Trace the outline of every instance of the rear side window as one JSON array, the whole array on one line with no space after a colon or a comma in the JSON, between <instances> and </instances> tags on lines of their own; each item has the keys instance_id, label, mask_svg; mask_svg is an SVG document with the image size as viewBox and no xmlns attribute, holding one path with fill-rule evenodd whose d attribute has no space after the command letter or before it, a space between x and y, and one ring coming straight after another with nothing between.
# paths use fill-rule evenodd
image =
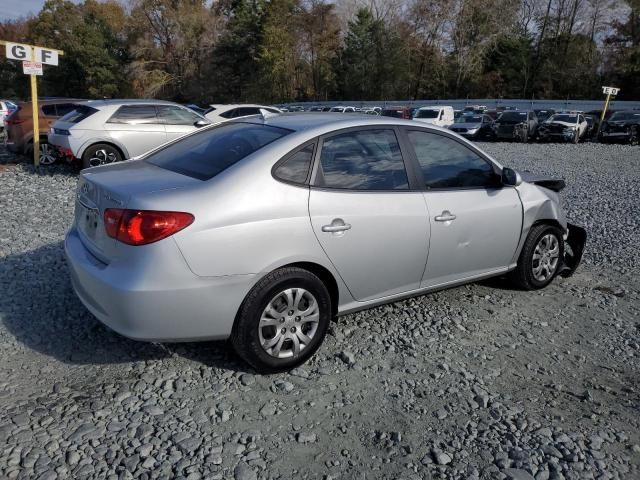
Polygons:
<instances>
[{"instance_id":1,"label":"rear side window","mask_svg":"<svg viewBox=\"0 0 640 480\"><path fill-rule=\"evenodd\" d=\"M56 107L56 113L58 117L61 117L72 111L76 108L76 104L67 103L63 103L65 104L57 104Z\"/></svg>"},{"instance_id":2,"label":"rear side window","mask_svg":"<svg viewBox=\"0 0 640 480\"><path fill-rule=\"evenodd\" d=\"M42 107L42 111L44 115L53 117L57 116L56 111L55 105L53 104L49 104L51 105L43 105Z\"/></svg>"},{"instance_id":3,"label":"rear side window","mask_svg":"<svg viewBox=\"0 0 640 480\"><path fill-rule=\"evenodd\" d=\"M229 167L268 144L279 139L288 134L290 130L270 126L245 123L229 123L213 129L208 129L186 137L164 148L149 156L146 161L159 167L198 179L203 180L211 179Z\"/></svg>"},{"instance_id":4,"label":"rear side window","mask_svg":"<svg viewBox=\"0 0 640 480\"><path fill-rule=\"evenodd\" d=\"M275 169L274 176L279 179L284 181L302 184L306 183L310 166L312 161L314 149L314 145L312 144L299 150L291 155Z\"/></svg>"},{"instance_id":5,"label":"rear side window","mask_svg":"<svg viewBox=\"0 0 640 480\"><path fill-rule=\"evenodd\" d=\"M445 136L421 131L412 130L406 133L413 147L422 172L426 188L431 189L472 188L490 188L499 186L498 178L491 165L476 153L454 140Z\"/></svg>"},{"instance_id":6,"label":"rear side window","mask_svg":"<svg viewBox=\"0 0 640 480\"><path fill-rule=\"evenodd\" d=\"M238 109L232 109L230 110L229 110L220 114L221 117L229 119L234 117L237 116L236 113Z\"/></svg>"},{"instance_id":7,"label":"rear side window","mask_svg":"<svg viewBox=\"0 0 640 480\"><path fill-rule=\"evenodd\" d=\"M161 122L157 119L156 108L154 105L124 105L119 108L113 116L109 119L107 123L111 123L130 124L134 125L141 124L156 124Z\"/></svg>"},{"instance_id":8,"label":"rear side window","mask_svg":"<svg viewBox=\"0 0 640 480\"><path fill-rule=\"evenodd\" d=\"M92 107L82 105L80 106L76 106L76 108L65 115L59 120L70 123L78 123L83 120L87 118L97 112L98 110Z\"/></svg>"},{"instance_id":9,"label":"rear side window","mask_svg":"<svg viewBox=\"0 0 640 480\"><path fill-rule=\"evenodd\" d=\"M360 190L389 190L408 189L408 179L397 139L393 130L372 130L354 131L325 139L321 150L320 165L316 182L317 186L332 188Z\"/></svg>"}]
</instances>

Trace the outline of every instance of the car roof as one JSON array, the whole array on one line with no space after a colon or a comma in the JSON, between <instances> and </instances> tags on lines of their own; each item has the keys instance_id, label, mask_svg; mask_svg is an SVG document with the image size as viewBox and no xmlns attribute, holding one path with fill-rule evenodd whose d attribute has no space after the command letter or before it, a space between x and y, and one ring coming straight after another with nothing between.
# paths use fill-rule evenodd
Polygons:
<instances>
[{"instance_id":1,"label":"car roof","mask_svg":"<svg viewBox=\"0 0 640 480\"><path fill-rule=\"evenodd\" d=\"M339 128L344 128L384 124L393 125L398 125L417 126L412 120L406 120L390 117L372 116L364 114L354 114L350 115L325 113L283 113L281 114L273 114L264 118L261 116L252 116L246 117L239 121L261 124L288 129L294 131L300 131L309 129L326 127Z\"/></svg>"},{"instance_id":2,"label":"car roof","mask_svg":"<svg viewBox=\"0 0 640 480\"><path fill-rule=\"evenodd\" d=\"M252 104L210 104L209 107L216 109L221 109L223 108L228 109L242 107L248 107L269 108L279 108L266 105Z\"/></svg>"},{"instance_id":3,"label":"car roof","mask_svg":"<svg viewBox=\"0 0 640 480\"><path fill-rule=\"evenodd\" d=\"M86 99L68 98L50 98L46 99L38 99L38 104L41 105L57 104L66 103L79 103L86 102ZM20 102L16 102L20 105L31 104L31 101L22 101Z\"/></svg>"},{"instance_id":4,"label":"car roof","mask_svg":"<svg viewBox=\"0 0 640 480\"><path fill-rule=\"evenodd\" d=\"M439 109L448 108L452 108L451 106L441 105L430 105L428 106L424 106L419 108L419 110Z\"/></svg>"},{"instance_id":5,"label":"car roof","mask_svg":"<svg viewBox=\"0 0 640 480\"><path fill-rule=\"evenodd\" d=\"M167 101L163 100L149 99L102 99L98 100L93 100L83 101L83 105L98 106L104 106L117 105L115 106L128 105L140 104L144 105L146 104L161 105L180 105L174 102Z\"/></svg>"}]
</instances>

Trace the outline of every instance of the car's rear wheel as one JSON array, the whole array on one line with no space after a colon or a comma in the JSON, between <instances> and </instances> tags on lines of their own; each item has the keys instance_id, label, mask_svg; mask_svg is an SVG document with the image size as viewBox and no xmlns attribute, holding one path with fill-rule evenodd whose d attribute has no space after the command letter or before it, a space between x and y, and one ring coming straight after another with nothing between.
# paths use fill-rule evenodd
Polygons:
<instances>
[{"instance_id":1,"label":"car's rear wheel","mask_svg":"<svg viewBox=\"0 0 640 480\"><path fill-rule=\"evenodd\" d=\"M331 319L331 299L327 289L321 280L309 271L294 267L288 267L272 272L259 281L249 293L240 308L231 337L231 342L238 355L260 372L270 373L288 370L301 364L310 358L322 343Z\"/></svg>"},{"instance_id":2,"label":"car's rear wheel","mask_svg":"<svg viewBox=\"0 0 640 480\"><path fill-rule=\"evenodd\" d=\"M511 273L512 280L521 288L528 290L544 288L551 282L561 268L564 255L564 244L561 230L555 226L543 224L533 226L522 249L516 269Z\"/></svg>"},{"instance_id":3,"label":"car's rear wheel","mask_svg":"<svg viewBox=\"0 0 640 480\"><path fill-rule=\"evenodd\" d=\"M95 144L87 148L82 156L82 160L83 168L87 168L118 162L122 160L122 155L118 149L111 145L107 144Z\"/></svg>"},{"instance_id":4,"label":"car's rear wheel","mask_svg":"<svg viewBox=\"0 0 640 480\"><path fill-rule=\"evenodd\" d=\"M50 165L56 162L57 158L57 153L52 145L47 142L43 142L41 141L39 145L39 163L42 165Z\"/></svg>"}]
</instances>

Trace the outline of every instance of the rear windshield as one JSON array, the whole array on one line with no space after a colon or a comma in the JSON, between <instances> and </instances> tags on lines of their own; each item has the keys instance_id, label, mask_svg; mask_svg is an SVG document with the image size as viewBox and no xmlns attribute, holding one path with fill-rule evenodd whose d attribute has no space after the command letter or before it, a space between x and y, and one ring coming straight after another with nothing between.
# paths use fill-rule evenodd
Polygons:
<instances>
[{"instance_id":1,"label":"rear windshield","mask_svg":"<svg viewBox=\"0 0 640 480\"><path fill-rule=\"evenodd\" d=\"M576 123L578 120L577 115L557 114L549 118L550 123L551 122L555 122Z\"/></svg>"},{"instance_id":2,"label":"rear windshield","mask_svg":"<svg viewBox=\"0 0 640 480\"><path fill-rule=\"evenodd\" d=\"M481 116L473 115L466 115L461 117L459 123L482 123L482 118Z\"/></svg>"},{"instance_id":3,"label":"rear windshield","mask_svg":"<svg viewBox=\"0 0 640 480\"><path fill-rule=\"evenodd\" d=\"M288 134L290 130L270 126L247 123L229 123L221 126L196 133L169 145L146 158L146 161L159 167L198 179L203 180L211 179L224 170L268 144Z\"/></svg>"},{"instance_id":4,"label":"rear windshield","mask_svg":"<svg viewBox=\"0 0 640 480\"><path fill-rule=\"evenodd\" d=\"M64 122L73 123L78 123L83 120L87 118L99 110L85 105L80 105L70 112L61 117L60 121Z\"/></svg>"},{"instance_id":5,"label":"rear windshield","mask_svg":"<svg viewBox=\"0 0 640 480\"><path fill-rule=\"evenodd\" d=\"M417 111L415 118L438 118L439 114L439 110L423 110L421 109Z\"/></svg>"}]
</instances>

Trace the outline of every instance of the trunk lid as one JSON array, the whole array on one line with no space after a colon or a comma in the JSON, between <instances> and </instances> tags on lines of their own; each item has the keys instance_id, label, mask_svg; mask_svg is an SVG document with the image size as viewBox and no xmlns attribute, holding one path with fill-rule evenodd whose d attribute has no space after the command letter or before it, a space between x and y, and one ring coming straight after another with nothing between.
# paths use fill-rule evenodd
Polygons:
<instances>
[{"instance_id":1,"label":"trunk lid","mask_svg":"<svg viewBox=\"0 0 640 480\"><path fill-rule=\"evenodd\" d=\"M107 264L117 255L118 242L107 235L104 224L104 211L108 208L126 209L132 197L157 191L178 189L203 183L201 181L161 168L140 160L131 160L115 164L87 169L81 172L77 187L74 223L85 246L95 257Z\"/></svg>"}]
</instances>

